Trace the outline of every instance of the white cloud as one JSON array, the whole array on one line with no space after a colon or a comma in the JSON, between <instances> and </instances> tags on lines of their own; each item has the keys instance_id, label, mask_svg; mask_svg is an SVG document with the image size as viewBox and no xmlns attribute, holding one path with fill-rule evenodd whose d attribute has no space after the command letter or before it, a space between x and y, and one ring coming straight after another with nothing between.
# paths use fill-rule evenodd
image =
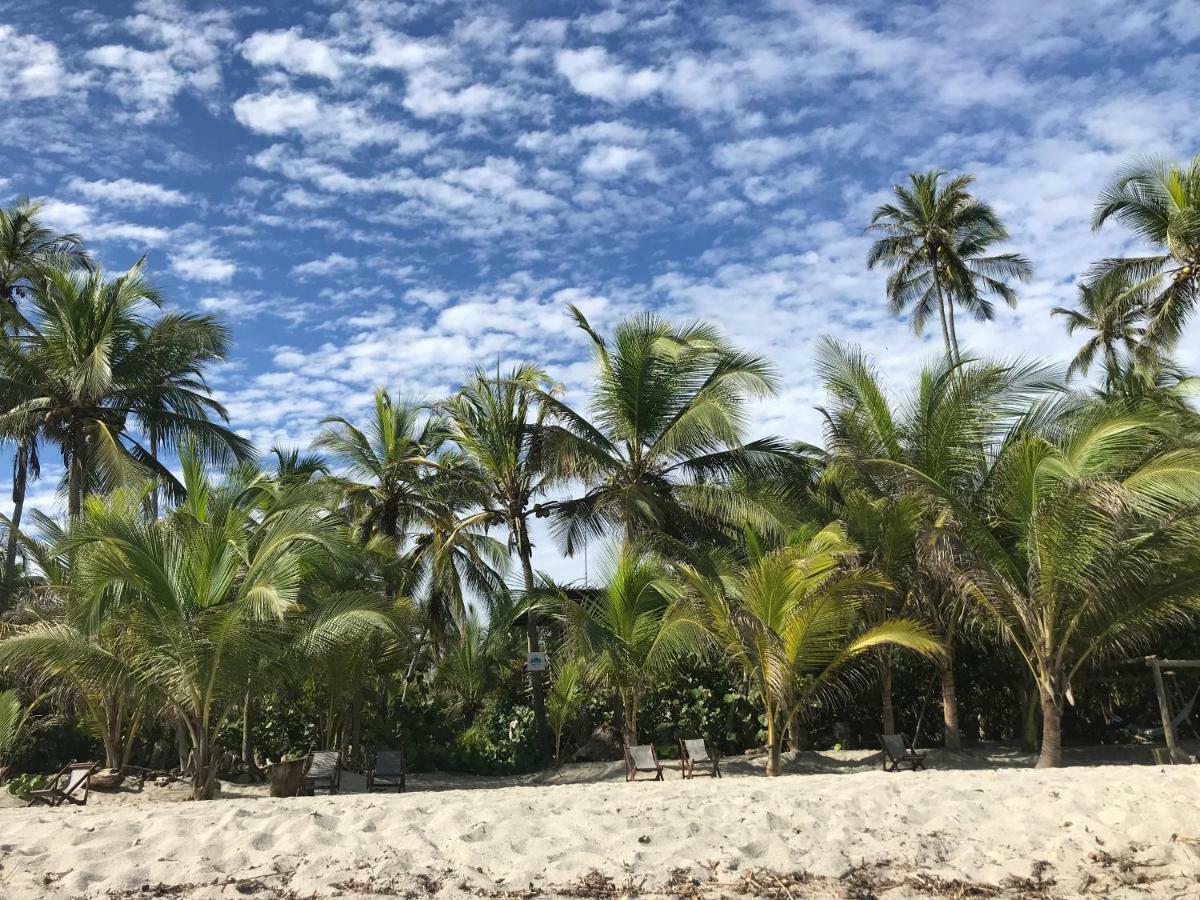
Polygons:
<instances>
[{"instance_id":1,"label":"white cloud","mask_svg":"<svg viewBox=\"0 0 1200 900\"><path fill-rule=\"evenodd\" d=\"M284 30L254 32L241 46L242 55L255 67L277 66L295 74L317 76L333 81L341 77L342 69L335 51L323 42L303 37L297 27Z\"/></svg>"},{"instance_id":2,"label":"white cloud","mask_svg":"<svg viewBox=\"0 0 1200 900\"><path fill-rule=\"evenodd\" d=\"M236 264L221 255L212 242L205 240L193 240L182 245L170 255L170 269L182 278L193 281L225 282L230 280L237 270Z\"/></svg>"},{"instance_id":3,"label":"white cloud","mask_svg":"<svg viewBox=\"0 0 1200 900\"><path fill-rule=\"evenodd\" d=\"M73 177L67 184L68 189L89 199L113 204L140 207L156 205L174 206L190 204L189 199L181 192L156 184L136 181L125 178L89 181Z\"/></svg>"},{"instance_id":4,"label":"white cloud","mask_svg":"<svg viewBox=\"0 0 1200 900\"><path fill-rule=\"evenodd\" d=\"M49 98L82 86L86 80L85 76L69 73L55 44L34 35L20 33L11 25L0 24L0 58L8 60L10 64L0 67L0 92L8 98L20 100Z\"/></svg>"},{"instance_id":5,"label":"white cloud","mask_svg":"<svg viewBox=\"0 0 1200 900\"><path fill-rule=\"evenodd\" d=\"M580 170L586 175L601 179L615 177L626 174L632 167L653 167L654 157L647 150L620 145L606 145L594 146L581 161Z\"/></svg>"},{"instance_id":6,"label":"white cloud","mask_svg":"<svg viewBox=\"0 0 1200 900\"><path fill-rule=\"evenodd\" d=\"M470 118L503 112L512 108L515 104L514 100L505 90L485 84L471 84L460 88L456 86L453 79L438 71L428 69L411 74L404 102L405 107L419 117L430 118L447 115L454 115Z\"/></svg>"},{"instance_id":7,"label":"white cloud","mask_svg":"<svg viewBox=\"0 0 1200 900\"><path fill-rule=\"evenodd\" d=\"M450 51L439 42L415 39L403 34L385 32L372 37L371 50L364 60L367 65L381 68L414 71L423 69L446 58Z\"/></svg>"},{"instance_id":8,"label":"white cloud","mask_svg":"<svg viewBox=\"0 0 1200 900\"><path fill-rule=\"evenodd\" d=\"M796 155L803 150L803 142L798 138L784 138L776 136L766 136L718 145L712 152L714 162L722 168L732 170L761 170L770 168L779 162Z\"/></svg>"},{"instance_id":9,"label":"white cloud","mask_svg":"<svg viewBox=\"0 0 1200 900\"><path fill-rule=\"evenodd\" d=\"M650 68L632 69L611 61L606 50L602 47L595 46L577 50L570 49L560 51L555 58L557 71L566 78L577 92L613 103L627 103L645 98L661 88L665 79L661 72Z\"/></svg>"},{"instance_id":10,"label":"white cloud","mask_svg":"<svg viewBox=\"0 0 1200 900\"><path fill-rule=\"evenodd\" d=\"M358 267L358 260L335 252L322 259L315 259L292 267L292 274L302 278L313 276L324 276L352 271Z\"/></svg>"}]
</instances>

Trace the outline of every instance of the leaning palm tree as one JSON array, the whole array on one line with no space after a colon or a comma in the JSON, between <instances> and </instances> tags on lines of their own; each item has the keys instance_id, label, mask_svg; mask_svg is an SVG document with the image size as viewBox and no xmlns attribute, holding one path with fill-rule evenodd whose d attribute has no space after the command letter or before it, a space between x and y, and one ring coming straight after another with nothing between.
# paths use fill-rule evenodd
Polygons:
<instances>
[{"instance_id":1,"label":"leaning palm tree","mask_svg":"<svg viewBox=\"0 0 1200 900\"><path fill-rule=\"evenodd\" d=\"M449 436L464 457L443 470L468 484L479 505L478 511L463 519L464 527L504 526L508 536L508 547L520 560L525 595L532 595L536 587L528 522L534 507L554 483L554 473L546 458L545 406L537 401L538 391L554 391L547 376L528 363L493 377L478 369L456 394L439 405L449 429ZM546 714L543 672L531 672L532 700L540 750L545 762L550 757L550 731ZM530 653L540 650L540 637L536 610L531 608L525 617L526 637Z\"/></svg>"},{"instance_id":2,"label":"leaning palm tree","mask_svg":"<svg viewBox=\"0 0 1200 900\"><path fill-rule=\"evenodd\" d=\"M1137 353L1144 330L1140 323L1144 315L1144 304L1138 286L1130 284L1127 271L1116 270L1097 280L1080 284L1075 308L1055 307L1050 313L1065 319L1068 334L1073 335L1079 330L1090 334L1067 368L1068 377L1077 373L1085 377L1099 356L1106 374L1119 370L1122 350L1127 356Z\"/></svg>"},{"instance_id":3,"label":"leaning palm tree","mask_svg":"<svg viewBox=\"0 0 1200 900\"><path fill-rule=\"evenodd\" d=\"M634 545L625 545L612 556L603 587L573 595L571 591L558 591L550 605L565 629L565 655L584 660L589 681L613 689L621 701L623 738L628 745L637 744L637 721L642 699L656 677L665 673L683 657L700 649L706 639L702 621L688 604L681 602L681 584L661 560Z\"/></svg>"},{"instance_id":4,"label":"leaning palm tree","mask_svg":"<svg viewBox=\"0 0 1200 900\"><path fill-rule=\"evenodd\" d=\"M969 175L959 175L942 184L944 172L936 169L923 173L910 173L908 185L894 185L895 202L881 205L873 212L868 230L882 235L872 246L867 257L868 269L884 263L892 270L886 285L889 303L896 314L910 310L913 330L919 335L935 310L940 320L946 357L953 364L961 362L955 323L955 306L960 305L979 320L991 320L995 314L991 300L994 296L1015 307L1017 296L1009 280L1026 281L1032 276L1031 263L1018 253L992 253L994 246L1007 240L1009 235L994 209L968 192L975 179Z\"/></svg>"},{"instance_id":5,"label":"leaning palm tree","mask_svg":"<svg viewBox=\"0 0 1200 900\"><path fill-rule=\"evenodd\" d=\"M39 280L41 271L52 266L68 267L86 265L89 261L78 236L73 234L57 234L37 221L43 205L25 199L8 209L0 208L0 323L4 334L20 333L24 319L17 301L27 294ZM9 437L15 441L12 489L13 513L10 519L14 530L10 531L4 562L3 579L6 586L12 580L16 556L16 531L20 526L28 482L40 478L40 461L38 451L37 428L25 432L10 431Z\"/></svg>"},{"instance_id":6,"label":"leaning palm tree","mask_svg":"<svg viewBox=\"0 0 1200 900\"><path fill-rule=\"evenodd\" d=\"M179 484L142 441L143 433L174 446L186 434L209 459L223 461L250 456L250 443L223 424L225 410L212 398L201 374L204 365L222 354L229 340L226 331L210 318L170 313L151 319L162 298L144 273L144 260L119 277L108 281L101 270L48 269L29 298L29 308L21 332L0 341L0 431L36 434L60 446L63 456L69 516L77 517L87 492L154 476L179 493Z\"/></svg>"},{"instance_id":7,"label":"leaning palm tree","mask_svg":"<svg viewBox=\"0 0 1200 900\"><path fill-rule=\"evenodd\" d=\"M1155 255L1101 260L1094 268L1093 277L1100 278L1114 272L1122 273L1137 291L1145 293L1145 310L1148 317L1145 339L1155 346L1168 349L1175 343L1200 294L1200 158L1200 153L1183 166L1158 157L1146 157L1128 165L1104 191L1096 203L1092 221L1093 228L1098 229L1111 219L1118 220L1160 251Z\"/></svg>"},{"instance_id":8,"label":"leaning palm tree","mask_svg":"<svg viewBox=\"0 0 1200 900\"><path fill-rule=\"evenodd\" d=\"M578 309L569 309L592 343L597 370L587 415L576 412L546 390L539 393L551 423L545 435L561 476L580 479L587 488L582 497L544 505L568 553L576 552L582 541L618 530L626 541L654 541L679 546L734 533L742 526L781 531L775 506L740 488L739 478L750 484L807 471L809 463L791 447L773 437L746 442L749 401L775 393L776 373L765 359L734 349L713 325L697 322L677 327L652 314L637 315L618 324L610 341L600 336Z\"/></svg>"},{"instance_id":9,"label":"leaning palm tree","mask_svg":"<svg viewBox=\"0 0 1200 900\"><path fill-rule=\"evenodd\" d=\"M899 645L930 655L939 649L938 641L916 622L888 618L864 629L864 604L869 593L889 586L879 573L856 564L857 549L839 525L833 525L796 532L775 549L766 549L752 533L748 533L743 561L726 560L717 579L698 569L681 566L699 610L723 651L743 668L756 685L762 699L769 751L767 774L778 775L781 770L781 747L784 723L805 713L812 702L845 687L843 679L853 661L883 645Z\"/></svg>"},{"instance_id":10,"label":"leaning palm tree","mask_svg":"<svg viewBox=\"0 0 1200 900\"><path fill-rule=\"evenodd\" d=\"M859 349L827 338L817 347L816 366L829 398L823 410L830 459L827 480L837 482L844 494L858 489L890 509L910 508L914 500L921 508L907 559L898 547L890 551L900 566L889 571L908 608L931 626L943 643L945 651L936 658L941 684L945 740L948 749L960 748L954 654L967 611L962 593L949 579L961 540L944 504L933 502L896 471L897 464L945 486L965 506L979 506L987 483L988 462L1006 430L1049 390L1059 387L1052 371L1036 365L967 362L959 366L945 359L923 368L913 388L900 397L891 396L873 362Z\"/></svg>"}]
</instances>

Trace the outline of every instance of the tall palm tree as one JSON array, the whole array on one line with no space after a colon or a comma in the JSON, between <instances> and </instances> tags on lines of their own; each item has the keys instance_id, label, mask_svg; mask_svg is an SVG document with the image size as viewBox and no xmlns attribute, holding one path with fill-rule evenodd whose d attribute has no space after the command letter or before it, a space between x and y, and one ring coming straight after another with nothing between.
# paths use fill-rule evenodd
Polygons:
<instances>
[{"instance_id":1,"label":"tall palm tree","mask_svg":"<svg viewBox=\"0 0 1200 900\"><path fill-rule=\"evenodd\" d=\"M968 193L974 176L960 175L940 183L946 173L936 169L923 173L910 173L908 185L894 185L895 202L879 206L873 213L867 230L882 235L872 246L867 257L868 269L884 263L892 270L887 282L888 301L896 314L910 310L913 329L919 335L935 309L940 320L946 356L953 365L961 361L955 325L955 306L960 305L979 320L991 320L995 314L991 300L994 296L1015 307L1017 298L1009 279L1029 280L1033 266L1019 253L990 253L996 245L1008 240L1008 232L991 206Z\"/></svg>"},{"instance_id":2,"label":"tall palm tree","mask_svg":"<svg viewBox=\"0 0 1200 900\"><path fill-rule=\"evenodd\" d=\"M1138 295L1146 293L1130 283L1127 271L1116 270L1101 278L1079 284L1076 308L1054 307L1050 314L1065 318L1068 335L1074 335L1078 330L1090 334L1067 368L1068 378L1077 373L1086 376L1099 355L1106 374L1119 370L1122 350L1127 356L1136 353L1145 331L1140 323L1144 315L1144 305Z\"/></svg>"},{"instance_id":3,"label":"tall palm tree","mask_svg":"<svg viewBox=\"0 0 1200 900\"><path fill-rule=\"evenodd\" d=\"M0 430L39 435L59 445L64 459L69 516L77 517L86 492L152 474L178 495L180 485L143 443L145 433L173 446L185 435L209 458L220 462L251 455L250 443L224 425L225 411L211 396L202 374L204 365L223 354L229 340L225 329L209 317L169 313L150 319L162 300L139 263L112 281L100 270L47 269L29 299L29 310L18 333L0 341Z\"/></svg>"},{"instance_id":4,"label":"tall palm tree","mask_svg":"<svg viewBox=\"0 0 1200 900\"><path fill-rule=\"evenodd\" d=\"M52 265L69 267L86 265L89 261L77 234L57 234L37 221L43 205L24 198L11 208L0 208L0 319L5 335L20 330L22 319L17 303L39 279L39 272ZM10 435L16 442L13 469L12 497L14 509L10 520L14 530L10 530L5 556L3 574L4 585L8 585L13 576L17 548L16 531L20 526L28 482L41 477L36 430L30 434L14 433Z\"/></svg>"},{"instance_id":5,"label":"tall palm tree","mask_svg":"<svg viewBox=\"0 0 1200 900\"><path fill-rule=\"evenodd\" d=\"M1200 153L1189 162L1181 165L1157 157L1142 158L1128 165L1103 192L1096 203L1092 221L1093 229L1099 229L1112 218L1131 229L1160 252L1149 256L1101 260L1094 269L1094 277L1102 277L1114 271L1123 273L1137 291L1146 293L1145 308L1148 318L1146 340L1159 347L1168 349L1174 345L1200 294L1200 157Z\"/></svg>"},{"instance_id":6,"label":"tall palm tree","mask_svg":"<svg viewBox=\"0 0 1200 900\"><path fill-rule=\"evenodd\" d=\"M551 421L546 438L563 477L581 479L587 488L582 497L545 505L569 554L588 538L619 529L627 541L650 540L684 546L749 525L762 530L781 530L775 507L740 488L739 477L758 475L798 476L808 471L809 461L775 437L745 442L749 401L775 393L776 373L764 359L734 349L712 325L698 322L677 327L648 312L619 322L610 342L599 335L579 310L571 306L570 313L591 340L597 370L587 415L579 413L545 390L539 393Z\"/></svg>"},{"instance_id":7,"label":"tall palm tree","mask_svg":"<svg viewBox=\"0 0 1200 900\"><path fill-rule=\"evenodd\" d=\"M629 746L638 743L637 722L641 701L654 679L668 671L679 659L702 648L705 634L702 621L688 604L680 602L681 584L662 561L637 546L626 544L611 557L603 587L577 596L559 593L554 603L555 613L565 626L565 655L583 660L589 680L615 691L621 700L623 738Z\"/></svg>"},{"instance_id":8,"label":"tall palm tree","mask_svg":"<svg viewBox=\"0 0 1200 900\"><path fill-rule=\"evenodd\" d=\"M449 436L466 459L447 471L468 483L480 504L479 511L463 520L465 525L488 527L499 524L507 530L509 550L520 560L525 595L532 596L536 586L532 560L533 546L529 532L529 521L535 503L542 499L554 481L554 473L546 458L544 405L538 402L538 391L553 391L546 375L527 363L493 378L479 368L457 393L439 405L449 428ZM545 692L543 672L530 672L535 722L543 761L550 761L550 731L545 708ZM532 605L524 617L529 652L541 650L537 611Z\"/></svg>"},{"instance_id":9,"label":"tall palm tree","mask_svg":"<svg viewBox=\"0 0 1200 900\"><path fill-rule=\"evenodd\" d=\"M720 579L686 566L680 567L714 636L730 659L736 660L754 682L762 698L770 754L767 769L769 775L780 774L783 725L794 717L804 714L812 700L839 689L839 681L853 660L886 644L904 646L925 654L935 654L940 644L916 622L888 619L863 628L863 605L868 593L888 586L881 574L856 564L857 549L839 525L831 524L819 530L809 529L793 533L779 546L770 550L749 532L743 561L727 560Z\"/></svg>"},{"instance_id":10,"label":"tall palm tree","mask_svg":"<svg viewBox=\"0 0 1200 900\"><path fill-rule=\"evenodd\" d=\"M941 484L965 506L978 506L987 484L988 462L1003 433L1048 389L1058 387L1051 371L1030 364L952 363L948 359L925 367L907 396L892 398L874 364L858 349L826 338L817 348L816 367L829 398L823 410L831 471L843 483L894 506L911 504L912 482L896 472L897 465ZM948 580L961 539L944 504L929 502L929 494L915 492L922 509L906 583L897 585L911 608L930 624L943 643L944 651L937 659L942 692L945 741L948 749L959 749L955 652L965 612L963 593Z\"/></svg>"},{"instance_id":11,"label":"tall palm tree","mask_svg":"<svg viewBox=\"0 0 1200 900\"><path fill-rule=\"evenodd\" d=\"M1037 410L1024 425L1012 429L989 463L982 503L968 503L936 479L899 463L913 485L943 503L959 523L965 551L958 555L955 576L960 592L1016 647L1037 685L1044 720L1038 767L1061 765L1061 719L1065 704L1074 702L1072 685L1090 666L1143 649L1164 630L1193 620L1200 608L1200 452L1190 445L1171 449L1172 422L1151 412L1134 414L1102 403L1056 415Z\"/></svg>"}]
</instances>

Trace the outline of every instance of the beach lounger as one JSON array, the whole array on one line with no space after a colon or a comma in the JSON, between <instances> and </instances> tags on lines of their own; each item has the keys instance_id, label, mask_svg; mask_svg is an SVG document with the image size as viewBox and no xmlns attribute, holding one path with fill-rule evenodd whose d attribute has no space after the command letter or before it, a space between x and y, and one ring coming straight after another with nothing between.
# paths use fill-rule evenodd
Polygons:
<instances>
[{"instance_id":1,"label":"beach lounger","mask_svg":"<svg viewBox=\"0 0 1200 900\"><path fill-rule=\"evenodd\" d=\"M625 746L625 758L627 770L626 782L636 780L637 773L654 774L654 780L659 781L663 780L663 770L652 745Z\"/></svg>"},{"instance_id":2,"label":"beach lounger","mask_svg":"<svg viewBox=\"0 0 1200 900\"><path fill-rule=\"evenodd\" d=\"M879 734L884 753L883 764L885 771L899 771L902 766L909 766L913 772L925 768L925 754L916 752L908 743L903 733L886 735Z\"/></svg>"},{"instance_id":3,"label":"beach lounger","mask_svg":"<svg viewBox=\"0 0 1200 900\"><path fill-rule=\"evenodd\" d=\"M366 788L367 792L394 790L401 792L406 791L406 770L404 754L402 750L382 750L377 753L366 774Z\"/></svg>"},{"instance_id":4,"label":"beach lounger","mask_svg":"<svg viewBox=\"0 0 1200 900\"><path fill-rule=\"evenodd\" d=\"M706 741L700 737L695 739L680 739L679 743L682 774L685 779L692 779L697 774L721 778L721 774L717 757L709 752Z\"/></svg>"},{"instance_id":5,"label":"beach lounger","mask_svg":"<svg viewBox=\"0 0 1200 900\"><path fill-rule=\"evenodd\" d=\"M319 790L325 790L331 794L337 793L340 788L341 762L341 751L333 750L310 752L309 761L302 784L302 793L309 796L313 795Z\"/></svg>"},{"instance_id":6,"label":"beach lounger","mask_svg":"<svg viewBox=\"0 0 1200 900\"><path fill-rule=\"evenodd\" d=\"M55 807L68 803L74 805L86 805L90 791L91 776L101 767L97 761L96 762L72 763L66 766L55 775L48 788L31 792L28 807L40 805Z\"/></svg>"}]
</instances>

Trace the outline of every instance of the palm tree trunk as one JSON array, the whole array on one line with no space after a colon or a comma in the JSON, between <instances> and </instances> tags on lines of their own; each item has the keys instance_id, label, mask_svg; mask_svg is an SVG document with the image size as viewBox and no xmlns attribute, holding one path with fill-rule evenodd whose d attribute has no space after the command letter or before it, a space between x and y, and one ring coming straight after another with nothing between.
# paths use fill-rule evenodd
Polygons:
<instances>
[{"instance_id":1,"label":"palm tree trunk","mask_svg":"<svg viewBox=\"0 0 1200 900\"><path fill-rule=\"evenodd\" d=\"M4 569L3 573L4 591L6 596L11 592L12 580L14 573L17 548L17 535L22 517L27 485L29 448L24 438L19 442L15 455L14 476L12 496L14 506L7 543Z\"/></svg>"},{"instance_id":2,"label":"palm tree trunk","mask_svg":"<svg viewBox=\"0 0 1200 900\"><path fill-rule=\"evenodd\" d=\"M790 714L788 721L787 735L790 748L793 752L799 752L806 748L808 741L808 733L802 722L799 707Z\"/></svg>"},{"instance_id":3,"label":"palm tree trunk","mask_svg":"<svg viewBox=\"0 0 1200 900\"><path fill-rule=\"evenodd\" d=\"M945 749L956 751L961 748L961 740L959 724L954 667L954 659L951 647L947 646L946 655L938 662L942 693Z\"/></svg>"},{"instance_id":4,"label":"palm tree trunk","mask_svg":"<svg viewBox=\"0 0 1200 900\"><path fill-rule=\"evenodd\" d=\"M1041 748L1036 764L1036 768L1062 767L1062 746L1061 725L1062 711L1061 698L1056 698L1051 690L1045 686L1039 686L1043 722Z\"/></svg>"},{"instance_id":5,"label":"palm tree trunk","mask_svg":"<svg viewBox=\"0 0 1200 900\"><path fill-rule=\"evenodd\" d=\"M638 697L635 692L621 692L623 723L622 729L624 742L629 746L634 746L638 744L637 734Z\"/></svg>"},{"instance_id":6,"label":"palm tree trunk","mask_svg":"<svg viewBox=\"0 0 1200 900\"><path fill-rule=\"evenodd\" d=\"M892 660L891 653L885 647L881 652L881 685L882 719L883 733L890 735L896 733L893 700L893 683Z\"/></svg>"},{"instance_id":7,"label":"palm tree trunk","mask_svg":"<svg viewBox=\"0 0 1200 900\"><path fill-rule=\"evenodd\" d=\"M549 765L553 758L553 741L545 709L545 697L544 672L530 672L532 701L534 713L538 751L544 765ZM518 517L513 523L518 551L523 571L525 589L527 596L532 594L535 588L535 580L532 564L532 548L527 535L527 525L524 519ZM540 652L540 640L538 632L536 614L531 610L526 610L526 633L529 652Z\"/></svg>"},{"instance_id":8,"label":"palm tree trunk","mask_svg":"<svg viewBox=\"0 0 1200 900\"><path fill-rule=\"evenodd\" d=\"M156 474L153 488L150 495L151 521L157 520L159 516L159 484ZM155 429L151 426L149 433L150 454L154 462L158 463L158 437Z\"/></svg>"},{"instance_id":9,"label":"palm tree trunk","mask_svg":"<svg viewBox=\"0 0 1200 900\"><path fill-rule=\"evenodd\" d=\"M768 751L768 761L765 773L769 776L776 776L780 774L781 768L781 734L776 721L777 716L775 710L769 707L767 709Z\"/></svg>"},{"instance_id":10,"label":"palm tree trunk","mask_svg":"<svg viewBox=\"0 0 1200 900\"><path fill-rule=\"evenodd\" d=\"M935 252L930 263L933 273L935 292L938 304L938 309L947 360L951 366L956 365L956 348L951 344L950 330L947 318L945 298L944 299L940 278L937 273L938 260Z\"/></svg>"},{"instance_id":11,"label":"palm tree trunk","mask_svg":"<svg viewBox=\"0 0 1200 900\"><path fill-rule=\"evenodd\" d=\"M83 476L83 456L80 446L81 442L72 427L71 436L71 452L69 464L68 483L68 515L70 522L75 522L80 515L82 504Z\"/></svg>"},{"instance_id":12,"label":"palm tree trunk","mask_svg":"<svg viewBox=\"0 0 1200 900\"><path fill-rule=\"evenodd\" d=\"M954 360L956 364L961 364L961 356L956 331L956 326L953 299L949 299L946 304L947 308L947 318L949 329L950 341L954 356Z\"/></svg>"}]
</instances>

